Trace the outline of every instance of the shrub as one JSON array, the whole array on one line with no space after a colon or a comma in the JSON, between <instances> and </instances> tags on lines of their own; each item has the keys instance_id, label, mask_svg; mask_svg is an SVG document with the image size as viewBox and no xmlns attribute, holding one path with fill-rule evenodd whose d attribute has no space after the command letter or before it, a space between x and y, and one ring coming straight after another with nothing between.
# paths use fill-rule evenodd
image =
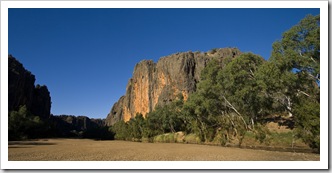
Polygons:
<instances>
[{"instance_id":1,"label":"shrub","mask_svg":"<svg viewBox=\"0 0 332 173\"><path fill-rule=\"evenodd\" d=\"M184 139L185 143L197 144L201 143L201 141L199 137L195 134L189 134L187 135L186 135Z\"/></svg>"},{"instance_id":2,"label":"shrub","mask_svg":"<svg viewBox=\"0 0 332 173\"><path fill-rule=\"evenodd\" d=\"M265 144L269 144L270 142L270 138L271 138L270 136L271 134L268 128L264 126L260 125L262 124L257 124L255 128L255 139L258 141L262 144L264 142Z\"/></svg>"}]
</instances>

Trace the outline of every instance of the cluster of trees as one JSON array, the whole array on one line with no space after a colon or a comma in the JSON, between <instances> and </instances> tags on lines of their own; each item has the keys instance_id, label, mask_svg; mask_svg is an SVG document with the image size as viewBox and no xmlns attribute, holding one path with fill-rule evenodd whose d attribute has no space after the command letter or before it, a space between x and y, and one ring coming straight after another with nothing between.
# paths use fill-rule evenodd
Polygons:
<instances>
[{"instance_id":1,"label":"cluster of trees","mask_svg":"<svg viewBox=\"0 0 332 173\"><path fill-rule=\"evenodd\" d=\"M51 115L51 116L47 118L33 115L28 109L26 105L22 105L18 111L10 111L9 114L8 124L9 140L11 141L16 140L20 140L40 138L50 138L54 137L67 138L85 138L103 140L110 140L114 139L114 134L110 131L109 131L107 126L105 126L103 120L97 119L90 119L84 116L66 116L68 115L55 116Z\"/></svg>"},{"instance_id":2,"label":"cluster of trees","mask_svg":"<svg viewBox=\"0 0 332 173\"><path fill-rule=\"evenodd\" d=\"M49 130L47 123L44 121L38 116L36 116L30 113L27 109L26 105L20 107L18 111L13 111L9 112L8 123L9 140L15 140L30 139L34 138L47 137L49 133L48 134Z\"/></svg>"},{"instance_id":3,"label":"cluster of trees","mask_svg":"<svg viewBox=\"0 0 332 173\"><path fill-rule=\"evenodd\" d=\"M128 140L132 140L139 141L145 138L152 142L154 137L161 134L172 132L173 133L179 131L185 131L187 123L184 121L184 117L182 113L182 109L184 104L183 97L182 95L179 95L178 99L174 101L169 104L162 106L157 106L154 111L148 113L144 119L142 114L138 113L135 117L129 120L128 122L120 121L116 123L110 127L110 131L115 132L115 139Z\"/></svg>"},{"instance_id":4,"label":"cluster of trees","mask_svg":"<svg viewBox=\"0 0 332 173\"><path fill-rule=\"evenodd\" d=\"M267 116L275 114L284 114L294 119L295 134L311 147L319 151L320 143L320 17L309 15L298 24L283 34L281 39L273 44L273 50L270 58L267 62L261 57L252 53L245 53L236 58L227 58L222 61L212 60L203 71L195 93L191 94L185 103L181 94L177 100L163 107L158 107L153 111L147 114L145 119L141 114L127 122L121 121L113 125L111 129L115 134L115 138L127 140L146 138L151 139L156 135L170 132L183 131L187 133L195 133L204 142L213 141L217 136L222 144L232 140L238 140L239 145L247 132L251 131L264 138L266 136L261 128Z\"/></svg>"}]
</instances>

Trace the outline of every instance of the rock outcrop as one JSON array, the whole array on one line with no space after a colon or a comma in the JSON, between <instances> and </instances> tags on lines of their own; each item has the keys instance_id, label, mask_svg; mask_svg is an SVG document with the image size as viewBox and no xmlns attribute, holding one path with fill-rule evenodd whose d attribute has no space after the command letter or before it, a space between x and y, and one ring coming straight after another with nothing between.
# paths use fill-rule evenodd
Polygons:
<instances>
[{"instance_id":1,"label":"rock outcrop","mask_svg":"<svg viewBox=\"0 0 332 173\"><path fill-rule=\"evenodd\" d=\"M35 86L35 77L30 71L26 70L20 62L13 57L14 56L9 55L8 58L8 99L8 107L9 111L17 111L21 106L26 105L28 111L30 111L33 115L38 116L43 118L47 118L50 116L51 102L50 92L46 86L41 86L39 85Z\"/></svg>"},{"instance_id":2,"label":"rock outcrop","mask_svg":"<svg viewBox=\"0 0 332 173\"><path fill-rule=\"evenodd\" d=\"M20 107L26 105L27 111L33 115L38 116L42 119L43 127L34 127L28 124L23 124L29 121L22 119L18 121L24 125L27 130L23 130L18 133L9 132L9 139L16 140L22 139L19 135L23 134L27 137L39 138L48 137L68 137L81 138L104 139L113 139L113 135L108 130L108 128L105 124L105 119L91 119L85 116L62 115L58 116L54 116L50 114L51 102L50 92L46 86L35 85L35 76L30 71L26 70L20 62L10 55L8 63L9 67L8 72L9 72L8 87L8 103L9 111L18 111ZM35 128L38 128L38 134L34 133Z\"/></svg>"},{"instance_id":3,"label":"rock outcrop","mask_svg":"<svg viewBox=\"0 0 332 173\"><path fill-rule=\"evenodd\" d=\"M200 80L200 76L203 69L212 58L221 61L227 57L234 58L242 53L236 48L224 48L222 49L214 49L206 53L196 52L190 52L178 53L168 56L160 58L156 64L151 60L144 60L140 62L135 66L132 78L128 82L126 89L126 94L119 99L113 106L106 119L106 125L112 125L120 120L128 121L138 113L141 113L144 117L158 105L163 105L168 103L175 99L175 98L180 92L186 101L190 94L196 90L196 85Z\"/></svg>"}]
</instances>

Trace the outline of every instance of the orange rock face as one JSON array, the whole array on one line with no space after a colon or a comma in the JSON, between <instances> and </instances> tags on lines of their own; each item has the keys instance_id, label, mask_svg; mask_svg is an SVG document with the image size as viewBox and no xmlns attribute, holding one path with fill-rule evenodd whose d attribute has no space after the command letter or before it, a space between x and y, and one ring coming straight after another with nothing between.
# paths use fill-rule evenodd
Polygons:
<instances>
[{"instance_id":1,"label":"orange rock face","mask_svg":"<svg viewBox=\"0 0 332 173\"><path fill-rule=\"evenodd\" d=\"M168 103L175 99L175 98L179 93L183 94L184 100L187 100L190 94L196 90L196 86L200 79L200 74L203 69L211 59L216 59L221 61L228 56L233 58L241 54L239 50L235 48L225 48L223 49L217 49L206 53L194 52L177 53L169 56L163 57L156 63L150 60L143 60L136 65L133 73L133 77L129 80L126 91L126 94L120 98L118 102L114 104L106 119L107 125L111 125L121 120L128 121L138 113L141 113L144 117L158 105L163 105Z\"/></svg>"},{"instance_id":2,"label":"orange rock face","mask_svg":"<svg viewBox=\"0 0 332 173\"><path fill-rule=\"evenodd\" d=\"M146 64L144 63L138 64L136 69L134 73L133 80L134 82L132 90L133 95L132 99L133 105L133 109L129 112L131 112L131 115L135 115L135 113L140 113L144 116L150 111L149 104L150 101L149 96L150 89L149 88L151 82L148 77L150 72L149 71L150 66L148 65L152 62L147 62Z\"/></svg>"}]
</instances>

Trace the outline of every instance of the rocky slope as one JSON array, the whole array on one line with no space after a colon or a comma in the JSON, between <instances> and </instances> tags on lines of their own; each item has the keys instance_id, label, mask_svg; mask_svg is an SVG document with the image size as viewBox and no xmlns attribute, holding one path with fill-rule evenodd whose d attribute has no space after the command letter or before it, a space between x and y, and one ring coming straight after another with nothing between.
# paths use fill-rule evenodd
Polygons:
<instances>
[{"instance_id":1,"label":"rocky slope","mask_svg":"<svg viewBox=\"0 0 332 173\"><path fill-rule=\"evenodd\" d=\"M156 64L151 60L144 60L140 62L135 66L132 78L128 82L126 89L126 94L119 99L113 106L110 112L107 116L106 121L107 125L111 125L121 120L128 121L138 113L140 113L144 116L158 105L166 104L172 101L180 92L186 100L190 94L196 90L196 85L200 80L201 71L211 59L216 59L220 61L227 57L231 57L234 58L242 53L236 48L223 48L221 49L214 49L206 53L196 52L188 52L172 54L172 55L160 58Z\"/></svg>"},{"instance_id":2,"label":"rocky slope","mask_svg":"<svg viewBox=\"0 0 332 173\"><path fill-rule=\"evenodd\" d=\"M18 110L20 106L26 105L28 110L34 115L44 118L48 118L50 116L51 102L50 92L46 86L35 85L35 76L29 71L24 68L22 64L11 55L9 55L8 58L8 99L8 106L9 112L14 110Z\"/></svg>"}]
</instances>

